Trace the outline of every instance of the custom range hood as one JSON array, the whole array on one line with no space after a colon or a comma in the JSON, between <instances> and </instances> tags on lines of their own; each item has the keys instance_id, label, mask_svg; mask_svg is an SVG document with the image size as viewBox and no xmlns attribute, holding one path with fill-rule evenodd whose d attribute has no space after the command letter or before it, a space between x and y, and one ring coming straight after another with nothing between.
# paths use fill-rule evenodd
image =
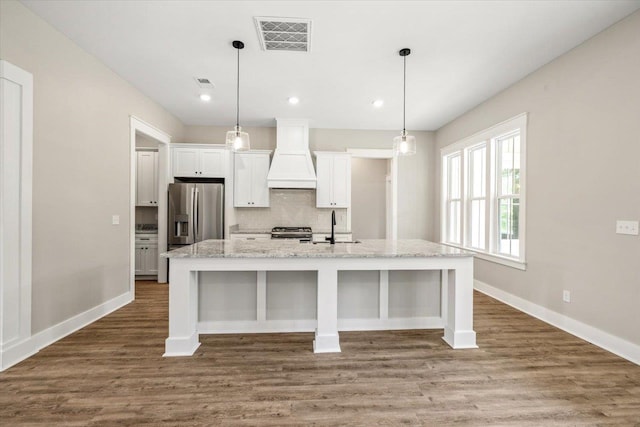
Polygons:
<instances>
[{"instance_id":1,"label":"custom range hood","mask_svg":"<svg viewBox=\"0 0 640 427\"><path fill-rule=\"evenodd\" d=\"M308 130L308 119L276 119L277 129L277 144L267 178L269 188L304 189L316 189L316 176L309 149Z\"/></svg>"}]
</instances>

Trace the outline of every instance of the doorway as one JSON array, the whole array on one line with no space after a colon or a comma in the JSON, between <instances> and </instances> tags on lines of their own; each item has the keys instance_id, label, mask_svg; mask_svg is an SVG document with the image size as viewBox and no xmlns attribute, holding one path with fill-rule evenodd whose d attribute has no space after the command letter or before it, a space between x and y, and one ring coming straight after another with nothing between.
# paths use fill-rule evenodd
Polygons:
<instances>
[{"instance_id":1,"label":"doorway","mask_svg":"<svg viewBox=\"0 0 640 427\"><path fill-rule=\"evenodd\" d=\"M392 150L382 149L350 149L346 151L352 154L352 198L349 216L351 220L351 227L354 239L397 239L397 158L393 156Z\"/></svg>"},{"instance_id":2,"label":"doorway","mask_svg":"<svg viewBox=\"0 0 640 427\"><path fill-rule=\"evenodd\" d=\"M172 138L164 132L131 115L130 120L130 207L130 288L133 297L135 293L136 260L140 264L140 250L136 251L136 224L157 224L157 246L146 245L147 249L146 258L153 257L157 271L157 283L167 283L167 260L158 256L167 250L167 238L165 230L167 229L167 202L166 191L169 180L169 145ZM154 188L155 196L147 197L154 203L152 208L150 203L142 207L150 209L141 210L137 203L137 197L138 153L137 149L144 151L157 152L155 171L156 184Z\"/></svg>"}]
</instances>

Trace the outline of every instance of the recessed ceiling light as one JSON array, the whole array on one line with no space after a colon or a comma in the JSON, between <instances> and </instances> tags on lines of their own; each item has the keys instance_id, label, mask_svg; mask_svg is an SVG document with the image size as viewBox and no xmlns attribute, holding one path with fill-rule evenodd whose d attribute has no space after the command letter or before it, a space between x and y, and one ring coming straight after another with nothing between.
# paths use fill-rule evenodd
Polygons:
<instances>
[{"instance_id":1,"label":"recessed ceiling light","mask_svg":"<svg viewBox=\"0 0 640 427\"><path fill-rule=\"evenodd\" d=\"M207 94L201 94L200 97L201 100L205 102L209 102L211 99L211 95Z\"/></svg>"},{"instance_id":2,"label":"recessed ceiling light","mask_svg":"<svg viewBox=\"0 0 640 427\"><path fill-rule=\"evenodd\" d=\"M299 98L295 97L290 97L289 99L288 97L288 102L293 105L295 105L299 103Z\"/></svg>"},{"instance_id":3,"label":"recessed ceiling light","mask_svg":"<svg viewBox=\"0 0 640 427\"><path fill-rule=\"evenodd\" d=\"M372 102L372 105L377 108L379 108L383 106L384 102L382 99L377 99Z\"/></svg>"}]
</instances>

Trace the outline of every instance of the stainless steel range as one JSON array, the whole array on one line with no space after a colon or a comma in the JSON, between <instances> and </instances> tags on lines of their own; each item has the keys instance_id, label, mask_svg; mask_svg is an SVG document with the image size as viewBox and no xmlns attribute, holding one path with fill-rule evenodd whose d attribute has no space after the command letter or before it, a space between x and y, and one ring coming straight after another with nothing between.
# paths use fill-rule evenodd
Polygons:
<instances>
[{"instance_id":1,"label":"stainless steel range","mask_svg":"<svg viewBox=\"0 0 640 427\"><path fill-rule=\"evenodd\" d=\"M311 227L272 227L271 238L274 239L294 239L305 242L310 242L312 239L312 231Z\"/></svg>"}]
</instances>

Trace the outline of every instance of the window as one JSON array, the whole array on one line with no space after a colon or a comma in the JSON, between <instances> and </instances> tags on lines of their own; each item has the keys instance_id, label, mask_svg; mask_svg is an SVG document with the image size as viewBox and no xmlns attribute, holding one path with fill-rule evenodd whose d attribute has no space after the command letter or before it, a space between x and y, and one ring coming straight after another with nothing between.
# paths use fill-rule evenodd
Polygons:
<instances>
[{"instance_id":1,"label":"window","mask_svg":"<svg viewBox=\"0 0 640 427\"><path fill-rule=\"evenodd\" d=\"M442 227L441 234L443 243L475 251L482 258L525 270L525 211L524 206L525 168L526 114L522 114L442 149Z\"/></svg>"}]
</instances>

